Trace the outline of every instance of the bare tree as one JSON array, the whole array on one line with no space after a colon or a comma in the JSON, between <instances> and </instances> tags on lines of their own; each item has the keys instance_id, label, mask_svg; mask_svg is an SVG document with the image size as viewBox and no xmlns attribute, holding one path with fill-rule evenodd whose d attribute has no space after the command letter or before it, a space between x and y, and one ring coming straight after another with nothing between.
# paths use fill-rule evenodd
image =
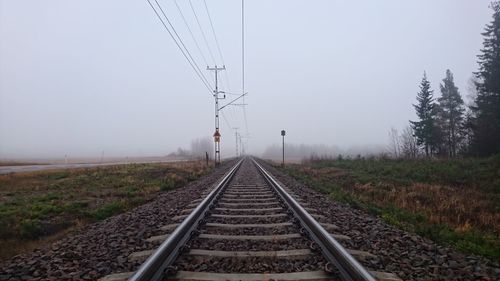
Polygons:
<instances>
[{"instance_id":1,"label":"bare tree","mask_svg":"<svg viewBox=\"0 0 500 281\"><path fill-rule=\"evenodd\" d=\"M203 138L198 138L191 141L190 150L192 156L196 157L200 157L204 158L205 157L205 153L208 153L210 158L213 158L214 150L214 146L212 141L210 137L205 137Z\"/></svg>"},{"instance_id":2,"label":"bare tree","mask_svg":"<svg viewBox=\"0 0 500 281\"><path fill-rule=\"evenodd\" d=\"M391 155L395 158L399 158L400 154L400 140L398 130L392 127L391 128L388 134L389 136L389 141L388 150Z\"/></svg>"},{"instance_id":3,"label":"bare tree","mask_svg":"<svg viewBox=\"0 0 500 281\"><path fill-rule=\"evenodd\" d=\"M400 151L403 157L408 158L417 158L420 151L417 138L415 137L413 128L411 126L407 126L403 131L400 136Z\"/></svg>"}]
</instances>

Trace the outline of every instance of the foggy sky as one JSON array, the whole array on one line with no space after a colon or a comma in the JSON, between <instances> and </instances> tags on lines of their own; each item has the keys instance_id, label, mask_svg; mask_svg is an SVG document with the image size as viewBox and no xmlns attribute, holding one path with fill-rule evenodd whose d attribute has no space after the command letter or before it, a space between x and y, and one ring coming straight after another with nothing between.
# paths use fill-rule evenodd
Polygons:
<instances>
[{"instance_id":1,"label":"foggy sky","mask_svg":"<svg viewBox=\"0 0 500 281\"><path fill-rule=\"evenodd\" d=\"M482 46L482 31L491 18L490 1L467 0L387 1L336 1L246 0L246 78L248 130L247 152L259 154L269 145L281 142L280 129L287 129L286 141L291 143L324 144L345 147L387 144L389 127L401 129L416 115L412 106L422 75L425 70L437 97L446 69L451 69L462 96L467 95L467 82L477 67L477 56ZM100 156L103 150L107 156L165 155L179 147L188 148L192 139L209 136L214 133L213 98L194 73L145 0L131 1L0 0L0 158L29 157ZM207 0L224 58L229 81L222 81L222 90L241 94L241 2L232 0ZM207 68L171 0L160 0L167 14L202 69ZM217 64L221 65L202 0L193 0ZM234 155L234 131L221 119L222 157ZM194 20L187 1L177 0L206 56L213 65ZM229 107L224 114L231 126L245 132L242 109ZM204 71L211 81L212 73Z\"/></svg>"}]
</instances>

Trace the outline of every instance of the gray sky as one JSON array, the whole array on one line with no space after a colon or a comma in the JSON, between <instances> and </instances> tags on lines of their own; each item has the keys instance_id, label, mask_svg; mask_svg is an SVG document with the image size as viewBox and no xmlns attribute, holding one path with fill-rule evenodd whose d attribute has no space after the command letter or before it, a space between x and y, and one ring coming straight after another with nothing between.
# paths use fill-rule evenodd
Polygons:
<instances>
[{"instance_id":1,"label":"gray sky","mask_svg":"<svg viewBox=\"0 0 500 281\"><path fill-rule=\"evenodd\" d=\"M78 1L56 0L0 0L0 157L29 157L100 156L102 150L108 156L164 155L180 147L188 148L191 139L213 135L213 98L194 73L145 0L82 0ZM390 126L402 129L415 115L412 107L424 69L437 96L446 68L451 69L462 95L467 95L467 81L477 68L476 57L482 45L481 31L492 18L487 0L365 1L336 1L246 0L245 4L246 30L246 78L248 130L251 136L246 145L251 153L260 153L270 144L280 142L280 129L287 129L287 141L295 143L328 144L345 147L386 143ZM226 65L228 81L222 81L222 89L236 93L241 93L241 1L207 0ZM206 67L172 0L159 0L186 45L202 69ZM213 64L187 0L177 0L207 60ZM202 0L192 0L217 63L221 64ZM222 118L222 156L234 155L234 134ZM241 108L229 108L224 114L232 127L245 127ZM204 70L206 76L212 81L212 74Z\"/></svg>"}]
</instances>

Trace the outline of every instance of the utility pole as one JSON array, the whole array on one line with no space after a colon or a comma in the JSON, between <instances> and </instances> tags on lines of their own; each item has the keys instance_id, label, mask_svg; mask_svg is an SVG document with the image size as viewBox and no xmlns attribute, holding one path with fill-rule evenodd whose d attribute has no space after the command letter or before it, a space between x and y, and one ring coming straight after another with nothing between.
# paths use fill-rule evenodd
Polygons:
<instances>
[{"instance_id":1,"label":"utility pole","mask_svg":"<svg viewBox=\"0 0 500 281\"><path fill-rule=\"evenodd\" d=\"M240 152L240 156L244 155L242 142L241 139L241 134L238 134L238 138L240 151L239 154Z\"/></svg>"},{"instance_id":2,"label":"utility pole","mask_svg":"<svg viewBox=\"0 0 500 281\"><path fill-rule=\"evenodd\" d=\"M236 144L235 149L236 153L236 157L239 157L239 152L238 139L239 135L237 130L240 128L236 127L232 129L235 130L235 136Z\"/></svg>"},{"instance_id":3,"label":"utility pole","mask_svg":"<svg viewBox=\"0 0 500 281\"><path fill-rule=\"evenodd\" d=\"M247 141L250 137L247 133L247 135L242 135L240 132L239 135L240 151L241 156L247 154L245 153L246 149ZM243 141L244 140L246 141Z\"/></svg>"},{"instance_id":4,"label":"utility pole","mask_svg":"<svg viewBox=\"0 0 500 281\"><path fill-rule=\"evenodd\" d=\"M286 165L285 164L284 160L285 158L285 153L284 138L286 133L285 130L283 130L281 131L282 141L282 166Z\"/></svg>"},{"instance_id":5,"label":"utility pole","mask_svg":"<svg viewBox=\"0 0 500 281\"><path fill-rule=\"evenodd\" d=\"M213 96L214 96L215 102L215 132L213 136L214 136L215 148L215 163L216 167L220 162L220 138L221 136L219 128L219 99L226 99L225 98L225 94L222 98L218 95L225 93L224 92L218 90L218 71L223 70L225 70L225 66L221 67L217 67L217 65L214 66L216 67L211 68L207 66L207 70L214 71L215 73L215 88Z\"/></svg>"}]
</instances>

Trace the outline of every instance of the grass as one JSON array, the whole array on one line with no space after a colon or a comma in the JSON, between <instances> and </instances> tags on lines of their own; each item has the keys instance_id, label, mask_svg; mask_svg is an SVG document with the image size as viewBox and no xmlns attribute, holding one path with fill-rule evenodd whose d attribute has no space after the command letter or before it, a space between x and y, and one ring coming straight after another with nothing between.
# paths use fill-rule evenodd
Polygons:
<instances>
[{"instance_id":1,"label":"grass","mask_svg":"<svg viewBox=\"0 0 500 281\"><path fill-rule=\"evenodd\" d=\"M101 220L126 211L151 199L159 192L171 190L183 186L189 182L197 179L208 172L210 168L206 168L202 162L180 162L161 164L136 164L65 170L44 171L14 174L0 175L0 260L4 260L38 245L37 241L43 242L51 241L51 237L57 237L75 227L81 227L89 223ZM32 245L27 247L21 245Z\"/></svg>"},{"instance_id":2,"label":"grass","mask_svg":"<svg viewBox=\"0 0 500 281\"><path fill-rule=\"evenodd\" d=\"M101 220L114 215L122 212L126 209L126 205L123 203L119 201L116 201L105 204L99 208L94 211L90 212L90 216L96 220Z\"/></svg>"},{"instance_id":3,"label":"grass","mask_svg":"<svg viewBox=\"0 0 500 281\"><path fill-rule=\"evenodd\" d=\"M424 159L412 160L402 160L368 158L370 159L340 160L335 161L323 160L313 161L312 166L315 168L323 168L332 167L350 170L360 183L367 183L377 181L385 181L405 185L410 185L416 182L424 183L448 185L457 187L464 186L498 194L500 193L500 156L490 158L480 159L473 158L454 160L428 160Z\"/></svg>"},{"instance_id":4,"label":"grass","mask_svg":"<svg viewBox=\"0 0 500 281\"><path fill-rule=\"evenodd\" d=\"M345 203L378 216L387 222L402 229L416 233L443 245L449 245L465 253L472 253L495 259L500 259L500 156L484 159L421 160L363 159L314 160L304 162L300 165L290 165L281 169L301 182L319 191L329 195L332 199Z\"/></svg>"}]
</instances>

